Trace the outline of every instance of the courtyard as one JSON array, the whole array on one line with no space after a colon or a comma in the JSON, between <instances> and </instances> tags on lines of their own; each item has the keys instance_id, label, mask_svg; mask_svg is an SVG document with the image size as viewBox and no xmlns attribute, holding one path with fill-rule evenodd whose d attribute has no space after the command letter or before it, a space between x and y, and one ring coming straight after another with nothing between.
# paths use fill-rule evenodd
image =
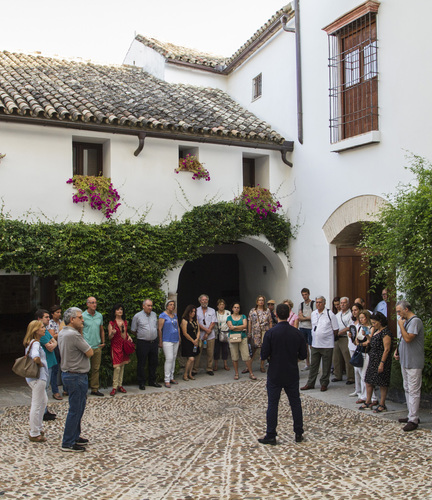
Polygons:
<instances>
[{"instance_id":1,"label":"courtyard","mask_svg":"<svg viewBox=\"0 0 432 500\"><path fill-rule=\"evenodd\" d=\"M91 440L87 452L80 454L65 454L59 449L68 406L67 401L50 403L50 407L59 417L46 425L47 444L37 444L28 442L28 406L7 406L0 416L1 477L0 482L0 497L7 499L30 498L53 499L126 499L134 500L181 499L344 499L395 498L424 499L431 498L432 433L422 426L416 432L403 433L400 424L389 419L404 416L401 405L389 404L390 413L385 418L329 402L345 396L349 388L333 385L325 395L314 390L302 395L305 424L305 442L296 445L293 438L291 413L284 397L280 406L278 446L260 446L256 439L264 434L266 405L265 374L256 382L243 378L237 382L232 381L232 371L212 377L201 375L191 384L181 384L171 391L157 389L138 393L137 389L119 397L89 398L83 421L83 435ZM212 385L219 375L225 375L226 382Z\"/></svg>"}]
</instances>

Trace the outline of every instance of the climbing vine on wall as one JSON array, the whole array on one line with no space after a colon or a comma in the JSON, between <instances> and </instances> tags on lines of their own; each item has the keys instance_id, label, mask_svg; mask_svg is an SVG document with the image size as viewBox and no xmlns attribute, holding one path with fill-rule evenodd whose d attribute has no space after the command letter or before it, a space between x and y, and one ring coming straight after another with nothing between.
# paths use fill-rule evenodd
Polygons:
<instances>
[{"instance_id":1,"label":"climbing vine on wall","mask_svg":"<svg viewBox=\"0 0 432 500\"><path fill-rule=\"evenodd\" d=\"M84 307L86 298L91 294L98 297L98 308L108 323L108 313L115 302L124 302L127 318L131 318L141 307L142 299L148 297L153 300L157 311L162 310L164 299L161 283L166 272L181 260L193 260L199 258L205 250L217 245L233 243L246 236L265 235L276 251L287 253L288 241L292 236L291 225L286 218L272 213L262 220L244 205L232 202L222 202L195 207L181 218L166 225L151 225L145 222L118 222L110 220L101 224L36 222L31 224L12 219L6 214L0 212L0 269L25 273L31 273L40 277L57 276L59 281L58 294L64 309L71 306Z\"/></svg>"}]
</instances>

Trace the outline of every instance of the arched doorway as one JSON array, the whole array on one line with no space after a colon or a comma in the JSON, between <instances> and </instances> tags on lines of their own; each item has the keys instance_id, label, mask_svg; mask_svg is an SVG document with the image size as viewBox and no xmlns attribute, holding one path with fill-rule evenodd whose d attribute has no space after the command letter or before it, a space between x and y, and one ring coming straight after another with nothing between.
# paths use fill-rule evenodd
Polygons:
<instances>
[{"instance_id":1,"label":"arched doorway","mask_svg":"<svg viewBox=\"0 0 432 500\"><path fill-rule=\"evenodd\" d=\"M334 296L346 296L353 300L358 297L364 298L369 309L373 309L381 299L381 290L370 291L370 272L366 270L358 245L361 239L362 226L363 222L373 222L380 208L387 203L383 198L373 195L363 195L349 200L337 208L327 220L323 227L327 240L331 246L331 250L333 257L333 280L332 287Z\"/></svg>"},{"instance_id":2,"label":"arched doorway","mask_svg":"<svg viewBox=\"0 0 432 500\"><path fill-rule=\"evenodd\" d=\"M275 253L265 237L248 237L234 244L217 246L211 249L211 252L193 261L182 262L174 269L166 274L165 289L168 296L177 300L180 315L189 303L198 304L198 296L203 293L210 295L210 307L215 307L218 298L223 298L229 307L234 300L240 301L245 315L255 303L255 299L258 294L263 294L269 299L282 300L287 289L288 269L288 262L285 255Z\"/></svg>"}]
</instances>

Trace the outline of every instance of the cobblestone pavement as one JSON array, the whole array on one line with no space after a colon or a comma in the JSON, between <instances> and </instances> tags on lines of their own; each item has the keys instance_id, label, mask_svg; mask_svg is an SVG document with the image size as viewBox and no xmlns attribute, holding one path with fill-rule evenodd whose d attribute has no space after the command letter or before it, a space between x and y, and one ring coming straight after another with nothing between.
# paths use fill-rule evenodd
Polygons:
<instances>
[{"instance_id":1,"label":"cobblestone pavement","mask_svg":"<svg viewBox=\"0 0 432 500\"><path fill-rule=\"evenodd\" d=\"M49 405L58 415L57 420L46 424L47 444L30 443L27 437L29 408L22 406L7 408L1 416L0 431L0 497L5 498L78 499L174 499L371 499L432 499L432 433L426 429L403 434L400 424L365 413L336 406L302 394L305 423L305 442L298 444L294 443L291 413L284 395L280 407L278 447L258 445L257 438L264 435L266 403L265 380L255 382L247 380L215 386L111 398L89 398L83 421L83 435L92 441L85 453L64 453L59 449L68 406L66 401Z\"/></svg>"}]
</instances>

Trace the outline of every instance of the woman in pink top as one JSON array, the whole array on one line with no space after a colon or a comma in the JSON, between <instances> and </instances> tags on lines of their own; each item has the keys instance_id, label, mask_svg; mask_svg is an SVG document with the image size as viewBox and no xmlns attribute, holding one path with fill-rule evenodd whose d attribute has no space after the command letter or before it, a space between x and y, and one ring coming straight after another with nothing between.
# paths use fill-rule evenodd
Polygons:
<instances>
[{"instance_id":1,"label":"woman in pink top","mask_svg":"<svg viewBox=\"0 0 432 500\"><path fill-rule=\"evenodd\" d=\"M299 319L297 315L293 312L293 302L289 299L287 299L282 302L285 304L290 308L290 312L289 316L287 320L290 325L295 327L296 328L300 327L299 326Z\"/></svg>"}]
</instances>

